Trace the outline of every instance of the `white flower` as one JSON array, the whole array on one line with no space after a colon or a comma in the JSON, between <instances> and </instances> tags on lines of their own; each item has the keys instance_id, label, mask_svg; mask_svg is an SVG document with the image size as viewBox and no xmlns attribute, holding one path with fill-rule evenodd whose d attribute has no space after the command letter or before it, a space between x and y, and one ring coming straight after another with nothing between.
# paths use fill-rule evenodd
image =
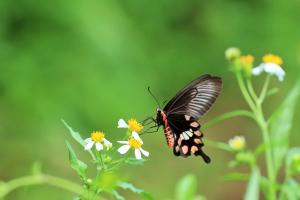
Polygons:
<instances>
[{"instance_id":1,"label":"white flower","mask_svg":"<svg viewBox=\"0 0 300 200\"><path fill-rule=\"evenodd\" d=\"M283 70L281 66L283 62L281 58L278 56L270 54L268 54L264 56L263 59L264 62L262 63L258 66L252 69L252 74L257 76L258 75L259 75L264 71L269 74L274 75L275 75L278 77L279 81L283 81L285 75L285 71Z\"/></svg>"},{"instance_id":2,"label":"white flower","mask_svg":"<svg viewBox=\"0 0 300 200\"><path fill-rule=\"evenodd\" d=\"M118 150L118 151L120 154L124 154L128 152L130 148L133 148L134 150L136 159L142 159L142 154L147 157L149 156L149 152L141 148L141 147L143 144L143 142L139 136L138 134L139 133L133 132L131 137L127 140L129 141L118 141L118 143L123 144Z\"/></svg>"},{"instance_id":3,"label":"white flower","mask_svg":"<svg viewBox=\"0 0 300 200\"><path fill-rule=\"evenodd\" d=\"M239 151L244 149L246 145L245 142L245 138L242 136L235 136L235 137L229 140L228 143L231 148L236 151Z\"/></svg>"},{"instance_id":4,"label":"white flower","mask_svg":"<svg viewBox=\"0 0 300 200\"><path fill-rule=\"evenodd\" d=\"M120 119L118 122L118 128L128 128L130 131L138 133L143 129L143 126L135 119L129 119L127 124L124 119Z\"/></svg>"},{"instance_id":5,"label":"white flower","mask_svg":"<svg viewBox=\"0 0 300 200\"><path fill-rule=\"evenodd\" d=\"M91 133L91 137L88 138L84 140L85 144L84 146L85 150L90 150L94 145L95 143L96 150L99 151L103 150L103 145L108 149L112 147L112 143L105 139L105 134L103 132L97 131L95 131Z\"/></svg>"}]
</instances>

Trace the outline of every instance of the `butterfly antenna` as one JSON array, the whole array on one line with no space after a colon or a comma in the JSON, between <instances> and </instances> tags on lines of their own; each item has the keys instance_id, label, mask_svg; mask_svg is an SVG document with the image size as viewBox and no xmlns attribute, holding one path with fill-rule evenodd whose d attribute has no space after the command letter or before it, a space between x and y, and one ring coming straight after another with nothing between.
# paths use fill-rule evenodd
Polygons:
<instances>
[{"instance_id":1,"label":"butterfly antenna","mask_svg":"<svg viewBox=\"0 0 300 200\"><path fill-rule=\"evenodd\" d=\"M158 100L151 91L150 88L150 86L148 86L148 91L149 93L153 98L157 104L160 109L160 105Z\"/></svg>"}]
</instances>

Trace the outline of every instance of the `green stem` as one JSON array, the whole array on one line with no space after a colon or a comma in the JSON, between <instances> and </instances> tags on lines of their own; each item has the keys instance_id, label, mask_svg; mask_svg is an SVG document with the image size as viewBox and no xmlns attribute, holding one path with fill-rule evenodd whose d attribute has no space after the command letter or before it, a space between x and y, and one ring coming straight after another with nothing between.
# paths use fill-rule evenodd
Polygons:
<instances>
[{"instance_id":1,"label":"green stem","mask_svg":"<svg viewBox=\"0 0 300 200\"><path fill-rule=\"evenodd\" d=\"M264 101L265 97L266 97L269 84L271 75L267 75L265 82L262 88L261 92L259 96L258 101L260 104Z\"/></svg>"},{"instance_id":2,"label":"green stem","mask_svg":"<svg viewBox=\"0 0 300 200\"><path fill-rule=\"evenodd\" d=\"M246 101L251 109L260 128L262 132L264 145L267 147L265 151L266 163L268 177L271 183L269 186L269 194L268 199L272 200L276 200L276 189L274 186L276 182L276 176L275 172L273 168L273 163L272 147L270 147L271 143L269 135L268 124L268 123L265 119L262 108L262 103L264 100L267 92L270 79L270 76L267 76L266 80L264 84L261 92L258 98L253 88L251 81L247 81L248 91L243 80L241 73L236 73L237 80L242 93ZM252 95L253 101L251 98Z\"/></svg>"},{"instance_id":3,"label":"green stem","mask_svg":"<svg viewBox=\"0 0 300 200\"><path fill-rule=\"evenodd\" d=\"M256 107L248 92L242 77L240 72L239 72L235 74L237 75L236 76L238 83L238 84L243 95L246 101L253 112L257 111L256 110Z\"/></svg>"},{"instance_id":4,"label":"green stem","mask_svg":"<svg viewBox=\"0 0 300 200\"><path fill-rule=\"evenodd\" d=\"M270 194L270 199L275 200L276 198L276 191L273 185L275 185L276 181L276 177L275 172L273 168L274 164L273 160L271 142L269 135L268 124L265 119L263 113L262 109L261 104L258 104L258 107L256 115L257 115L257 121L259 125L262 132L264 143L265 147L266 145L265 152L266 162L268 177L272 184L269 186Z\"/></svg>"},{"instance_id":5,"label":"green stem","mask_svg":"<svg viewBox=\"0 0 300 200\"><path fill-rule=\"evenodd\" d=\"M229 112L219 116L206 123L203 127L203 130L208 128L218 123L227 119L239 116L251 117L249 118L255 119L254 115L250 112L246 110L237 110L235 111Z\"/></svg>"},{"instance_id":6,"label":"green stem","mask_svg":"<svg viewBox=\"0 0 300 200\"><path fill-rule=\"evenodd\" d=\"M246 82L248 90L251 96L255 103L256 101L257 103L258 98L254 89L250 78L247 78Z\"/></svg>"},{"instance_id":7,"label":"green stem","mask_svg":"<svg viewBox=\"0 0 300 200\"><path fill-rule=\"evenodd\" d=\"M25 176L11 180L0 185L0 199L3 198L11 192L21 187L24 187L32 185L46 184L60 188L69 191L78 195L82 195L83 194L83 190L81 186L77 184L65 179L44 174L36 174L38 175Z\"/></svg>"}]
</instances>

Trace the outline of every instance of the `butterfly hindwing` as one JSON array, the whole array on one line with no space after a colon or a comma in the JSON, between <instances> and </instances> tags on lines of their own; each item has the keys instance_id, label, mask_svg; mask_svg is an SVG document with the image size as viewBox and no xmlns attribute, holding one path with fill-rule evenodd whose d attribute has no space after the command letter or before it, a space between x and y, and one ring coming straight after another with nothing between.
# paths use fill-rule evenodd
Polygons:
<instances>
[{"instance_id":1,"label":"butterfly hindwing","mask_svg":"<svg viewBox=\"0 0 300 200\"><path fill-rule=\"evenodd\" d=\"M202 156L202 157L206 163L210 163L210 158L203 152L202 148L204 144L202 140L203 134L199 129L200 129L200 125L195 119L190 116L186 115L183 116L185 117L179 116L177 116L177 121L180 117L181 119L181 124L178 125L181 127L174 127L174 125L170 124L170 127L173 127L174 137L175 138L174 142L173 151L174 155L179 156L187 157L193 155L198 156Z\"/></svg>"}]
</instances>

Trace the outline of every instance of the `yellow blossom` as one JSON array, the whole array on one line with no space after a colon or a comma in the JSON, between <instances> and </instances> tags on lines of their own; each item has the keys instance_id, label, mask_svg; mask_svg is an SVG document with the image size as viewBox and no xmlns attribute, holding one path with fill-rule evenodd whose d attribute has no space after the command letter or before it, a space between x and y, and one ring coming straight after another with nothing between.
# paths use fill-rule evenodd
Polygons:
<instances>
[{"instance_id":1,"label":"yellow blossom","mask_svg":"<svg viewBox=\"0 0 300 200\"><path fill-rule=\"evenodd\" d=\"M128 127L131 131L139 133L137 132L140 132L143 128L143 127L139 122L138 123L136 119L129 119L128 122Z\"/></svg>"},{"instance_id":2,"label":"yellow blossom","mask_svg":"<svg viewBox=\"0 0 300 200\"><path fill-rule=\"evenodd\" d=\"M100 142L104 139L105 135L103 132L97 131L95 131L91 133L91 139L95 142Z\"/></svg>"},{"instance_id":3,"label":"yellow blossom","mask_svg":"<svg viewBox=\"0 0 300 200\"><path fill-rule=\"evenodd\" d=\"M276 55L272 54L266 54L263 58L263 62L266 63L273 63L278 65L282 65L283 63L283 62L282 58Z\"/></svg>"},{"instance_id":4,"label":"yellow blossom","mask_svg":"<svg viewBox=\"0 0 300 200\"><path fill-rule=\"evenodd\" d=\"M130 146L136 149L136 148L140 148L142 145L142 143L138 140L132 137L130 138L129 138L128 142Z\"/></svg>"}]
</instances>

